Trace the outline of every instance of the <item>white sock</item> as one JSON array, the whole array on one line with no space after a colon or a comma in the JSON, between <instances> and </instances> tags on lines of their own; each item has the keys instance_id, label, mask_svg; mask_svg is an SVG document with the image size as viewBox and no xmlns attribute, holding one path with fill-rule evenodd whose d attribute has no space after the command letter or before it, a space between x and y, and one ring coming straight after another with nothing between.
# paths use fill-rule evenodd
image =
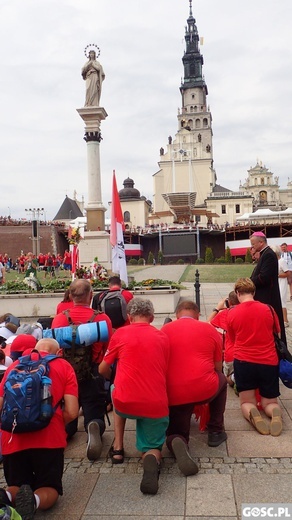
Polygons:
<instances>
[{"instance_id":1,"label":"white sock","mask_svg":"<svg viewBox=\"0 0 292 520\"><path fill-rule=\"evenodd\" d=\"M11 503L12 501L12 496L10 492L6 490L5 489L8 498L10 501Z\"/></svg>"},{"instance_id":2,"label":"white sock","mask_svg":"<svg viewBox=\"0 0 292 520\"><path fill-rule=\"evenodd\" d=\"M40 504L40 499L38 495L36 494L34 494L34 496L36 504L36 509L38 509Z\"/></svg>"}]
</instances>

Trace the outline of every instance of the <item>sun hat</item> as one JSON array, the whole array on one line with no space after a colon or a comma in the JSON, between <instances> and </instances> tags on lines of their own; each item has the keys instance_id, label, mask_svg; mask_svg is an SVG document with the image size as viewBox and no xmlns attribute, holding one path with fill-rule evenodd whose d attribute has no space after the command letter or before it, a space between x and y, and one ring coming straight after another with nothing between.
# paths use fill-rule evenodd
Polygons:
<instances>
[{"instance_id":1,"label":"sun hat","mask_svg":"<svg viewBox=\"0 0 292 520\"><path fill-rule=\"evenodd\" d=\"M21 335L17 335L17 336L12 343L11 346L10 352L23 352L27 349L31 348L32 349L34 348L37 342L36 338L34 336L27 334L19 334Z\"/></svg>"},{"instance_id":2,"label":"sun hat","mask_svg":"<svg viewBox=\"0 0 292 520\"><path fill-rule=\"evenodd\" d=\"M23 334L31 335L33 331L33 327L28 323L25 323L21 325L17 328L16 335L25 335Z\"/></svg>"},{"instance_id":3,"label":"sun hat","mask_svg":"<svg viewBox=\"0 0 292 520\"><path fill-rule=\"evenodd\" d=\"M1 326L0 329L0 337L5 339L6 340L11 336L13 335L13 331L12 333L6 326Z\"/></svg>"}]
</instances>

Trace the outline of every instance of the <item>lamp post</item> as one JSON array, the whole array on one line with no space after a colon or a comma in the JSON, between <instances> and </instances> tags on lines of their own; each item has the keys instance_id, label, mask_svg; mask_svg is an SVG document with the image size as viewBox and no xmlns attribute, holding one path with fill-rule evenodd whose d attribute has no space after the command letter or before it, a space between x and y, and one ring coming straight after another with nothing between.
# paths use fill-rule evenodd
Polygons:
<instances>
[{"instance_id":1,"label":"lamp post","mask_svg":"<svg viewBox=\"0 0 292 520\"><path fill-rule=\"evenodd\" d=\"M30 209L25 209L26 212L30 214L32 223L32 251L33 255L38 256L40 252L40 244L39 227L39 223L40 215L44 214L44 208L28 208Z\"/></svg>"}]
</instances>

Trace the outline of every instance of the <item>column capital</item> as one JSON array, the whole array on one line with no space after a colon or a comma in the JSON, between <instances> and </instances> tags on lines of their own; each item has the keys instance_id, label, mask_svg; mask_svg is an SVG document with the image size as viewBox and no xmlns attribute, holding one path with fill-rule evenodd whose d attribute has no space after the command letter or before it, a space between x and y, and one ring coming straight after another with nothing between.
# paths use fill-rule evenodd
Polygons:
<instances>
[{"instance_id":1,"label":"column capital","mask_svg":"<svg viewBox=\"0 0 292 520\"><path fill-rule=\"evenodd\" d=\"M92 132L93 131L89 132L85 132L84 139L87 142L95 141L99 143L103 138L102 139L101 133L97 131L96 132Z\"/></svg>"}]
</instances>

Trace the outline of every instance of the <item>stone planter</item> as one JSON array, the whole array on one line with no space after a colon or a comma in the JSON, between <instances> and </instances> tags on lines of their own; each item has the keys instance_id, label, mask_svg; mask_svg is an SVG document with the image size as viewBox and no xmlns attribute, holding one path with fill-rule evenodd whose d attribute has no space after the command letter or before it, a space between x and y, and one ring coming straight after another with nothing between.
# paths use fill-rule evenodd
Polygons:
<instances>
[{"instance_id":1,"label":"stone planter","mask_svg":"<svg viewBox=\"0 0 292 520\"><path fill-rule=\"evenodd\" d=\"M51 316L55 316L57 304L63 300L63 292L59 293L33 294L17 294L1 295L0 300L0 315L10 313L20 318L35 318ZM156 289L148 289L142 287L133 291L134 296L138 296L151 300L154 306L155 314L174 313L180 297L180 291L176 289L166 289L161 287Z\"/></svg>"},{"instance_id":2,"label":"stone planter","mask_svg":"<svg viewBox=\"0 0 292 520\"><path fill-rule=\"evenodd\" d=\"M138 296L142 298L147 298L153 303L155 314L165 314L174 313L178 304L180 297L180 290L176 289L166 289L161 287L159 288L147 289L146 287L137 289L137 287L133 292L134 296Z\"/></svg>"}]
</instances>

